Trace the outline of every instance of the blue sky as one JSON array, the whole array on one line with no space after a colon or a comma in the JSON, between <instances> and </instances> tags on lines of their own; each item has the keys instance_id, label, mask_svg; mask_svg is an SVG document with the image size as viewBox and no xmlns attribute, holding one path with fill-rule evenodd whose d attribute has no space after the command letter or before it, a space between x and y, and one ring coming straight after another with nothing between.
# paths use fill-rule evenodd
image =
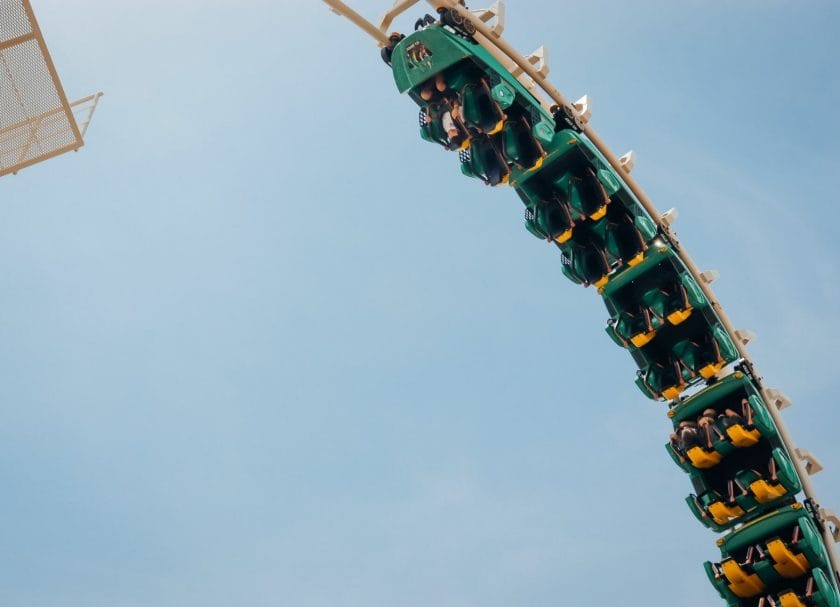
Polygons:
<instances>
[{"instance_id":1,"label":"blue sky","mask_svg":"<svg viewBox=\"0 0 840 607\"><path fill-rule=\"evenodd\" d=\"M1 603L12 606L248 605L440 607L581 604L709 605L717 601L700 563L715 556L714 536L695 521L682 501L691 487L663 450L668 430L663 406L647 401L632 384L634 365L603 333L606 311L596 295L563 279L557 252L525 233L516 195L460 177L455 157L419 139L411 100L399 97L373 43L318 2L35 0L34 6L70 98L105 90L84 148L0 182L0 437ZM661 209L679 207L678 235L699 265L722 271L715 288L735 324L759 333L750 350L770 385L786 391L797 405L784 413L798 444L821 456L828 470L813 480L825 504L840 509L836 344L840 340L836 178L839 166L837 3L771 1L508 3L508 39L525 52L545 43L551 50L552 80L568 97L593 96L595 128L616 151L637 150L636 177ZM360 0L354 5L374 16L387 4Z\"/></svg>"}]
</instances>

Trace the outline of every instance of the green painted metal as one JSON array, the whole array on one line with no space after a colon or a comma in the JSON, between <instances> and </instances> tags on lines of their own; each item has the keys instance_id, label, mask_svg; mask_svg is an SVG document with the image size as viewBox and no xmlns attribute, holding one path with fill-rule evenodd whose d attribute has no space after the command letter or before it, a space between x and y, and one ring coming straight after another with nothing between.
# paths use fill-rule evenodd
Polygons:
<instances>
[{"instance_id":1,"label":"green painted metal","mask_svg":"<svg viewBox=\"0 0 840 607\"><path fill-rule=\"evenodd\" d=\"M391 59L392 71L399 93L406 93L422 85L436 74L448 70L460 62L467 60L471 65L458 67L478 69L489 75L496 76L520 96L534 106L539 107L538 103L531 93L481 45L460 35L453 33L439 25L433 25L408 35L395 46ZM546 118L550 118L547 112L541 110Z\"/></svg>"},{"instance_id":2,"label":"green painted metal","mask_svg":"<svg viewBox=\"0 0 840 607\"><path fill-rule=\"evenodd\" d=\"M715 422L709 425L708 441L712 444L700 445L704 453L719 456L721 461L708 468L698 468L689 456L672 441L665 448L676 464L689 474L696 492L685 499L691 511L700 522L716 531L722 531L746 522L781 506L792 503L803 487L790 456L766 407L751 379L744 372L735 372L675 406L669 412L676 434L681 424L698 422L706 411L713 411ZM772 474L768 467L771 457L775 468ZM746 443L736 444L736 439L750 438ZM726 513L726 517L720 516L715 520L715 512ZM781 495L774 496L772 492L784 490ZM737 417L727 417L727 411L734 413ZM749 415L745 415L747 406Z\"/></svg>"},{"instance_id":3,"label":"green painted metal","mask_svg":"<svg viewBox=\"0 0 840 607\"><path fill-rule=\"evenodd\" d=\"M826 572L831 570L827 552L810 513L800 504L793 504L759 518L720 540L721 559L719 563L705 562L704 567L710 581L727 604L736 607L756 607L762 598L769 597L768 604L784 604L781 597L787 596L787 601L793 601L794 596L801 604L819 607L836 607L838 603L838 587Z\"/></svg>"},{"instance_id":4,"label":"green painted metal","mask_svg":"<svg viewBox=\"0 0 840 607\"><path fill-rule=\"evenodd\" d=\"M526 207L526 228L537 237L552 241L561 249L565 263L564 274L577 283L602 285L605 281L610 281L630 267L628 262L648 248L656 233L655 224L620 179L584 136L569 129L558 131L544 149L546 153L541 165L529 171L513 165L510 180Z\"/></svg>"},{"instance_id":5,"label":"green painted metal","mask_svg":"<svg viewBox=\"0 0 840 607\"><path fill-rule=\"evenodd\" d=\"M669 412L669 416L675 424L686 419L698 417L706 408L713 408L724 399L731 398L733 394L760 398L757 390L748 376L741 372L736 372L722 379L687 399L679 401ZM762 419L767 418L770 424L769 416L766 412L766 404L761 403Z\"/></svg>"},{"instance_id":6,"label":"green painted metal","mask_svg":"<svg viewBox=\"0 0 840 607\"><path fill-rule=\"evenodd\" d=\"M641 372L636 383L646 395L652 398L668 398L671 391L682 392L689 386L702 381L717 368L738 359L737 350L722 327L719 317L709 305L690 273L670 246L663 243L647 249L642 261L611 278L604 287L602 293L610 318L606 330L614 342L630 350Z\"/></svg>"},{"instance_id":7,"label":"green painted metal","mask_svg":"<svg viewBox=\"0 0 840 607\"><path fill-rule=\"evenodd\" d=\"M516 91L509 85L503 82L493 86L491 93L493 98L499 105L502 110L508 109L514 102L516 95Z\"/></svg>"},{"instance_id":8,"label":"green painted metal","mask_svg":"<svg viewBox=\"0 0 840 607\"><path fill-rule=\"evenodd\" d=\"M541 162L544 152L540 143L534 135L531 125L525 117L521 117L517 120L512 121L508 120L502 130L503 154L512 166L526 169L535 167L537 162Z\"/></svg>"},{"instance_id":9,"label":"green painted metal","mask_svg":"<svg viewBox=\"0 0 840 607\"><path fill-rule=\"evenodd\" d=\"M719 547L723 558L735 555L753 545L759 543L769 537L779 534L780 530L789 528L802 519L810 520L810 516L805 508L800 504L794 504L779 509L756 519L746 524L734 532L722 538Z\"/></svg>"},{"instance_id":10,"label":"green painted metal","mask_svg":"<svg viewBox=\"0 0 840 607\"><path fill-rule=\"evenodd\" d=\"M840 594L821 538L808 511L795 500L803 485L767 408L749 374L739 371L719 379L721 368L737 361L738 351L701 288L635 195L587 136L550 115L534 96L483 47L469 37L434 23L404 38L394 47L390 61L398 91L409 94L421 108L421 137L451 149L459 149L462 173L491 185L512 185L525 206L525 228L536 237L553 243L561 252L561 272L574 283L597 287L611 316L606 330L611 339L630 353L639 368L636 383L649 398L674 400L669 414L676 430L682 422L696 421L708 408L714 411L707 438L695 460L669 443L666 447L670 456L689 476L697 494L686 498L690 509L703 524L717 531L733 530L719 541L723 561L744 560L750 546L764 547L742 566L765 587L747 597L735 595L717 563L705 563L708 576L723 598L733 607L757 607L763 596L782 606L840 607ZM776 567L766 545L779 539L793 554L803 554L809 563L807 575L793 576L799 570ZM453 108L460 112L465 135L453 139L447 131L454 119ZM441 96L451 114L435 110L428 98ZM704 381L708 385L688 398L677 398ZM439 74L446 91L435 88ZM732 412L739 406L748 418ZM724 490L734 486L742 488L737 493Z\"/></svg>"},{"instance_id":11,"label":"green painted metal","mask_svg":"<svg viewBox=\"0 0 840 607\"><path fill-rule=\"evenodd\" d=\"M486 135L472 138L470 148L461 151L461 172L468 177L480 178L490 185L497 185L505 182L509 179L510 171L501 152Z\"/></svg>"},{"instance_id":12,"label":"green painted metal","mask_svg":"<svg viewBox=\"0 0 840 607\"><path fill-rule=\"evenodd\" d=\"M470 48L441 28L435 27L422 30L405 38L395 46L391 58L393 75L399 92L404 93L422 84L435 74L443 71L464 60L473 58L475 50Z\"/></svg>"}]
</instances>

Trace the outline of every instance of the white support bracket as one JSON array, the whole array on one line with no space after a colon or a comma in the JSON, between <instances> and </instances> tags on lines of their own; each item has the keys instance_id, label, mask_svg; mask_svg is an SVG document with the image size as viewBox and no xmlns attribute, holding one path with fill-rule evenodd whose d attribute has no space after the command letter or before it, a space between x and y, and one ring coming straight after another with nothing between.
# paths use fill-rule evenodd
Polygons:
<instances>
[{"instance_id":1,"label":"white support bracket","mask_svg":"<svg viewBox=\"0 0 840 607\"><path fill-rule=\"evenodd\" d=\"M833 511L826 509L820 509L820 515L829 533L836 543L840 543L840 519Z\"/></svg>"},{"instance_id":2,"label":"white support bracket","mask_svg":"<svg viewBox=\"0 0 840 607\"><path fill-rule=\"evenodd\" d=\"M708 270L700 273L699 276L704 283L710 285L714 282L720 278L720 273L716 270Z\"/></svg>"},{"instance_id":3,"label":"white support bracket","mask_svg":"<svg viewBox=\"0 0 840 607\"><path fill-rule=\"evenodd\" d=\"M812 476L823 470L823 465L817 458L804 449L798 448L794 449L795 456L804 464L804 469L809 476Z\"/></svg>"},{"instance_id":4,"label":"white support bracket","mask_svg":"<svg viewBox=\"0 0 840 607\"><path fill-rule=\"evenodd\" d=\"M505 22L505 6L503 0L497 0L491 7L484 9L471 10L470 12L489 27L494 37L500 38L504 30Z\"/></svg>"},{"instance_id":5,"label":"white support bracket","mask_svg":"<svg viewBox=\"0 0 840 607\"><path fill-rule=\"evenodd\" d=\"M757 339L757 335L753 331L745 329L740 329L735 331L735 337L741 344L745 346Z\"/></svg>"},{"instance_id":6,"label":"white support bracket","mask_svg":"<svg viewBox=\"0 0 840 607\"><path fill-rule=\"evenodd\" d=\"M550 70L548 60L548 51L545 46L541 46L526 57L527 61L536 68L536 70L542 77L546 77ZM518 78L522 75L524 70L520 67L514 66L511 72L514 77Z\"/></svg>"},{"instance_id":7,"label":"white support bracket","mask_svg":"<svg viewBox=\"0 0 840 607\"><path fill-rule=\"evenodd\" d=\"M781 411L789 407L793 404L786 395L777 389L766 389L766 394L771 400L771 402L767 404L775 406L778 411Z\"/></svg>"},{"instance_id":8,"label":"white support bracket","mask_svg":"<svg viewBox=\"0 0 840 607\"><path fill-rule=\"evenodd\" d=\"M635 164L635 153L632 149L619 158L619 163L622 168L625 172L629 174L632 170Z\"/></svg>"},{"instance_id":9,"label":"white support bracket","mask_svg":"<svg viewBox=\"0 0 840 607\"><path fill-rule=\"evenodd\" d=\"M669 228L675 223L679 216L678 210L675 208L671 208L661 215L660 220L662 224Z\"/></svg>"},{"instance_id":10,"label":"white support bracket","mask_svg":"<svg viewBox=\"0 0 840 607\"><path fill-rule=\"evenodd\" d=\"M573 107L577 110L579 119L582 124L587 124L590 120L592 112L591 101L589 95L585 95L573 103Z\"/></svg>"}]
</instances>

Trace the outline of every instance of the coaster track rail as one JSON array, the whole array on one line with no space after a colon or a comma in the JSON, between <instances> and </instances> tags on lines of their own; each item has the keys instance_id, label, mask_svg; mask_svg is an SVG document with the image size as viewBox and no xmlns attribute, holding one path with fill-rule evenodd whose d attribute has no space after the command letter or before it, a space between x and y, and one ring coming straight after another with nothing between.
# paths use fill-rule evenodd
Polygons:
<instances>
[{"instance_id":1,"label":"coaster track rail","mask_svg":"<svg viewBox=\"0 0 840 607\"><path fill-rule=\"evenodd\" d=\"M657 226L674 247L676 252L703 291L737 349L741 359L738 363L749 369L775 423L781 438L792 455L792 461L801 480L806 501L822 526L822 536L835 577L840 583L840 559L834 544L840 542L840 518L831 511L821 507L809 476L823 469L819 462L805 450L796 448L780 411L791 404L783 394L766 386L746 348L747 343L754 338L748 331L736 330L710 286L715 278L714 272L702 272L681 245L671 226L674 214L670 211L663 216L630 173L632 166L621 160L604 142L589 124L589 108L579 103L571 104L547 78L548 67L544 55L540 57L543 64L539 69L535 67L537 53L526 58L502 38L504 14L503 4L499 1L490 9L471 11L455 0L426 0L435 9L444 8L456 11L474 26L476 31L474 38L495 57L531 92L545 109L557 105L580 120L584 133L623 180L655 222ZM378 26L373 24L340 0L323 0L334 13L345 17L373 38L380 48L389 43L388 29L396 18L421 0L399 0L382 17ZM486 23L497 17L497 23L492 27Z\"/></svg>"}]
</instances>

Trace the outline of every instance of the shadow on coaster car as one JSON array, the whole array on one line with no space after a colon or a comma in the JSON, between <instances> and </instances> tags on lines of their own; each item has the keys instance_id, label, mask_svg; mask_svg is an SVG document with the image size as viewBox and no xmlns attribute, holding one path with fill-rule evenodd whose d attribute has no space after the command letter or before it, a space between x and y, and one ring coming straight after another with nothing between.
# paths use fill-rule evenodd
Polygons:
<instances>
[{"instance_id":1,"label":"shadow on coaster car","mask_svg":"<svg viewBox=\"0 0 840 607\"><path fill-rule=\"evenodd\" d=\"M643 347L654 340L661 328L683 324L695 311L702 316L707 311L709 323L716 323L718 319L708 306L708 302L700 287L681 261L669 246L663 245L651 250L643 261L615 279L602 294L611 318L605 330L618 345L630 349Z\"/></svg>"},{"instance_id":2,"label":"shadow on coaster car","mask_svg":"<svg viewBox=\"0 0 840 607\"><path fill-rule=\"evenodd\" d=\"M476 132L491 136L501 132L505 124L505 115L499 102L500 99L508 108L509 104L505 101L512 99L512 92L507 85L501 84L496 90L497 95L493 95L485 77L475 81L469 82L461 88L460 96L463 106L465 124Z\"/></svg>"},{"instance_id":3,"label":"shadow on coaster car","mask_svg":"<svg viewBox=\"0 0 840 607\"><path fill-rule=\"evenodd\" d=\"M503 130L503 151L505 159L513 167L524 171L536 170L541 166L545 152L538 138L534 134L529 120L526 116L522 115L513 119L509 119Z\"/></svg>"},{"instance_id":4,"label":"shadow on coaster car","mask_svg":"<svg viewBox=\"0 0 840 607\"><path fill-rule=\"evenodd\" d=\"M672 400L691 385L713 377L727 364L738 359L738 352L721 324L710 324L702 315L694 315L678 327L666 327L657 332L658 339L630 352L639 367L635 383L648 398Z\"/></svg>"},{"instance_id":5,"label":"shadow on coaster car","mask_svg":"<svg viewBox=\"0 0 840 607\"><path fill-rule=\"evenodd\" d=\"M457 84L453 84L464 77L462 73L448 80L443 71L422 85L419 94L425 105L421 106L420 113L421 137L425 140L439 144L448 150L461 149L469 146L472 137L483 135L492 136L502 131L505 126L505 115L490 90L485 79L481 78L477 83L469 83L458 89ZM507 85L499 84L497 91L502 99L513 94ZM451 130L457 131L454 135L450 135Z\"/></svg>"},{"instance_id":6,"label":"shadow on coaster car","mask_svg":"<svg viewBox=\"0 0 840 607\"><path fill-rule=\"evenodd\" d=\"M651 241L656 235L656 226L645 211L588 141L572 131L562 131L554 136L553 149L544 160L541 168L520 181L516 189L525 206L526 229L535 236L555 243L563 253L563 272L573 282L587 286L593 285L600 289L619 272L641 262ZM514 168L511 180L516 179L517 172ZM563 145L555 143L558 136Z\"/></svg>"},{"instance_id":7,"label":"shadow on coaster car","mask_svg":"<svg viewBox=\"0 0 840 607\"><path fill-rule=\"evenodd\" d=\"M625 191L618 177L587 139L572 131L562 131L559 133L541 136L542 143L548 151L538 172L515 172L514 184L527 207L537 204L542 200L559 196L568 207L575 220L584 221L588 219L596 221L604 217L613 195L621 190L624 195L619 202L624 204L627 211L635 215L643 214L640 206L633 196Z\"/></svg>"},{"instance_id":8,"label":"shadow on coaster car","mask_svg":"<svg viewBox=\"0 0 840 607\"><path fill-rule=\"evenodd\" d=\"M481 179L485 184L494 186L508 182L514 167L530 167L535 169L539 167L544 153L539 141L531 134L531 127L526 117L508 120L500 134L494 136L486 135L475 135L470 140L469 149L460 154L461 170L464 175Z\"/></svg>"},{"instance_id":9,"label":"shadow on coaster car","mask_svg":"<svg viewBox=\"0 0 840 607\"><path fill-rule=\"evenodd\" d=\"M494 186L505 183L509 180L510 170L498 145L490 138L485 136L473 139L469 148L462 150L459 154L462 173L467 176L481 179L487 185Z\"/></svg>"},{"instance_id":10,"label":"shadow on coaster car","mask_svg":"<svg viewBox=\"0 0 840 607\"><path fill-rule=\"evenodd\" d=\"M840 595L831 575L831 567L824 544L811 515L799 503L781 509L748 524L720 540L721 561L717 563L705 562L704 567L711 582L730 607L840 607Z\"/></svg>"},{"instance_id":11,"label":"shadow on coaster car","mask_svg":"<svg viewBox=\"0 0 840 607\"><path fill-rule=\"evenodd\" d=\"M573 129L560 128L554 117L500 62L458 25L442 25L431 18L418 21L418 31L406 37L392 36L385 59L391 66L398 90L407 93L421 107L421 137L452 150L460 150L461 172L491 185L515 184L529 211L529 229L537 236L554 241L564 253L564 274L577 283L602 287L616 271L640 262L656 230L655 223L586 136ZM579 225L590 222L595 225L582 229Z\"/></svg>"},{"instance_id":12,"label":"shadow on coaster car","mask_svg":"<svg viewBox=\"0 0 840 607\"><path fill-rule=\"evenodd\" d=\"M676 464L689 474L696 493L689 496L686 500L693 514L705 525L719 532L746 521L794 500L802 485L794 466L764 401L748 376L737 371L673 407L669 412L675 429L666 448Z\"/></svg>"},{"instance_id":13,"label":"shadow on coaster car","mask_svg":"<svg viewBox=\"0 0 840 607\"><path fill-rule=\"evenodd\" d=\"M611 205L604 218L596 222L589 221L577 224L553 239L568 261L563 266L564 275L572 281L585 286L593 285L600 291L621 271L642 262L649 242L655 234L655 228L643 217L634 217L624 212L619 205ZM541 216L544 206L540 205L535 208L532 221L528 221L529 215L526 210L526 227L537 236L543 229L550 240L551 231L562 227L562 223L551 225L550 218ZM563 217L555 213L555 220Z\"/></svg>"},{"instance_id":14,"label":"shadow on coaster car","mask_svg":"<svg viewBox=\"0 0 840 607\"><path fill-rule=\"evenodd\" d=\"M643 260L624 270L605 285L602 294L610 316L606 330L615 343L629 349L640 370L636 382L639 388L650 398L674 399L691 384L712 378L727 364L739 358L737 350L699 286L670 246L660 244L647 250Z\"/></svg>"},{"instance_id":15,"label":"shadow on coaster car","mask_svg":"<svg viewBox=\"0 0 840 607\"><path fill-rule=\"evenodd\" d=\"M691 385L712 377L728 363L738 360L738 353L730 338L720 324L711 324L702 315L696 314L678 326L662 328L657 334L657 339L640 348L631 350L631 354L639 368L636 384L645 395L654 399L672 400Z\"/></svg>"}]
</instances>

